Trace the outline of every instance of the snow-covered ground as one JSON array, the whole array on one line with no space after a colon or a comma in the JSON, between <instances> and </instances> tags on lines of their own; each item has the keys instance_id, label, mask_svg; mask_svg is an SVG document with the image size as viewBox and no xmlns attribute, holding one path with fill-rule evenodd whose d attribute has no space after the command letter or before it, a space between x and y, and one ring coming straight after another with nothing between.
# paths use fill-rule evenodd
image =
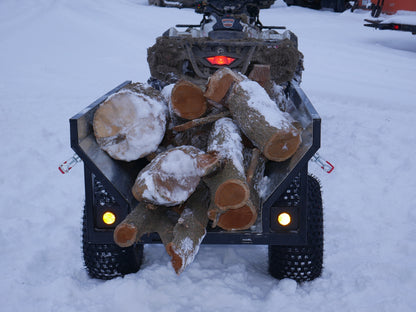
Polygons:
<instances>
[{"instance_id":1,"label":"snow-covered ground","mask_svg":"<svg viewBox=\"0 0 416 312\"><path fill-rule=\"evenodd\" d=\"M106 282L89 279L83 267L80 243L80 224L83 202L83 172L81 164L64 177L57 170L58 164L70 156L68 119L104 93L125 80L146 81L149 75L145 51L163 31L177 23L198 23L202 17L187 9L149 7L146 0L37 0L1 0L0 5L0 195L0 215L3 219L0 229L0 311L196 311L416 311L414 297L416 286L416 188L415 139L416 101L416 37L408 33L381 31L363 27L363 21L370 13L362 11L338 13L287 6L280 0L270 9L260 13L264 25L285 25L298 35L300 47L305 56L305 70L302 86L322 117L322 155L335 164L336 170L328 176L313 164L310 169L322 182L325 213L325 267L321 278L301 286L290 280L277 281L267 274L267 248L263 246L202 246L193 264L181 276L176 276L162 246L145 246L145 263L138 273Z\"/></svg>"}]
</instances>

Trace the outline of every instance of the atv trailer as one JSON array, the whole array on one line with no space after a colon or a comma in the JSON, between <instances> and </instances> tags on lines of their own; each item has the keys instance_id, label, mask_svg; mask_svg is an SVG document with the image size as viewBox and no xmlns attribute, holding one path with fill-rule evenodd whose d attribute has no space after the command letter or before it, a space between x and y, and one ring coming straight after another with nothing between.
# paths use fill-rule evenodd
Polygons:
<instances>
[{"instance_id":1,"label":"atv trailer","mask_svg":"<svg viewBox=\"0 0 416 312\"><path fill-rule=\"evenodd\" d=\"M292 62L291 79L281 84L291 108L288 112L303 128L301 145L291 158L283 162L267 161L265 173L268 182L262 188L260 212L256 222L249 230L227 231L209 226L201 244L247 244L268 246L270 274L278 279L291 278L299 282L312 280L321 275L323 259L323 212L320 185L316 179L308 174L308 162L315 159L321 140L321 118L299 85L302 62L300 57L297 64ZM84 164L85 190L85 201L83 223L83 252L86 268L91 278L108 279L139 271L142 261L144 244L161 244L159 236L155 233L143 236L139 242L132 247L122 248L116 245L113 239L114 229L137 204L131 190L138 172L149 163L145 158L130 162L114 160L99 147L94 136L92 122L95 111L108 97L131 83L126 81L98 99L79 113L70 119L71 146ZM205 15L200 25L187 25L184 33L172 28L161 37L176 49L164 49L162 54L171 51L172 55L163 55L158 61L153 58L149 64L152 75L160 75L149 79L150 84L158 89L183 77L197 81L206 79L209 74L224 65L245 74L252 63L258 63L265 58L264 51L273 57L279 57L279 46L297 46L297 38L290 31L279 34L271 27L263 26L258 19L259 10L255 3L245 1L233 2L233 6L223 7L222 1L213 1L195 10ZM206 58L215 56L232 57L233 61L228 64L207 62ZM174 70L162 73L154 68L168 59L173 62L159 68ZM280 76L275 72L277 64L271 72L272 79L278 80ZM249 16L243 21L242 14Z\"/></svg>"}]
</instances>

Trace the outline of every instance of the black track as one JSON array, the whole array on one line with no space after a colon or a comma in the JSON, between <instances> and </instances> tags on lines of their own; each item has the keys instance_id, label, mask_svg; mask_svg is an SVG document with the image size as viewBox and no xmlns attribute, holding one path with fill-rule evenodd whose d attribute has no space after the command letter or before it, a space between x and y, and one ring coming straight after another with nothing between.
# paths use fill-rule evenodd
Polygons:
<instances>
[{"instance_id":1,"label":"black track","mask_svg":"<svg viewBox=\"0 0 416 312\"><path fill-rule=\"evenodd\" d=\"M308 240L307 245L301 246L281 246L269 245L269 271L272 276L278 279L290 278L298 282L310 281L320 276L322 271L323 259L323 215L321 191L319 182L314 178L308 175Z\"/></svg>"},{"instance_id":2,"label":"black track","mask_svg":"<svg viewBox=\"0 0 416 312\"><path fill-rule=\"evenodd\" d=\"M90 277L104 280L108 280L119 276L123 276L127 274L137 272L140 268L143 256L143 245L139 244L126 248L122 248L114 244L96 244L88 243L87 236L86 212L84 207L83 228L83 235L82 239L84 263Z\"/></svg>"}]
</instances>

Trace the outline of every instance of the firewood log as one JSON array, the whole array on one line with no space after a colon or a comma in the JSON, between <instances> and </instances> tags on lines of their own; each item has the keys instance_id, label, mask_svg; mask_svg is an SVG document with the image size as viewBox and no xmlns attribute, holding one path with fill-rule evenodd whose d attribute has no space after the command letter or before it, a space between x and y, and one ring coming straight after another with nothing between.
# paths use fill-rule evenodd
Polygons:
<instances>
[{"instance_id":1,"label":"firewood log","mask_svg":"<svg viewBox=\"0 0 416 312\"><path fill-rule=\"evenodd\" d=\"M173 240L166 247L168 253L171 257L172 266L177 274L179 274L184 271L187 266L193 262L194 258L198 252L201 243L206 234L206 227L208 223L209 191L207 187L201 182L196 190L186 202L184 205L184 209L179 218L177 223L173 229Z\"/></svg>"},{"instance_id":2,"label":"firewood log","mask_svg":"<svg viewBox=\"0 0 416 312\"><path fill-rule=\"evenodd\" d=\"M235 82L243 80L242 76L237 73L226 67L218 70L209 78L206 90L204 96L208 99L218 103L225 97L231 86Z\"/></svg>"},{"instance_id":3,"label":"firewood log","mask_svg":"<svg viewBox=\"0 0 416 312\"><path fill-rule=\"evenodd\" d=\"M210 189L212 195L212 199L218 209L223 210L241 208L249 198L249 189L246 183L243 160L243 146L241 142L241 138L238 128L230 118L222 118L215 123L211 132L207 150L211 152L216 151L220 154L220 156L224 161L224 167L214 175L208 176L204 179Z\"/></svg>"},{"instance_id":4,"label":"firewood log","mask_svg":"<svg viewBox=\"0 0 416 312\"><path fill-rule=\"evenodd\" d=\"M178 125L173 127L172 130L175 131L180 132L188 130L198 126L206 125L206 124L215 122L216 121L221 118L230 116L230 112L229 111L225 111L220 113L211 115L205 117L192 120L183 124Z\"/></svg>"},{"instance_id":5,"label":"firewood log","mask_svg":"<svg viewBox=\"0 0 416 312\"><path fill-rule=\"evenodd\" d=\"M264 89L271 81L270 65L266 65L256 64L253 67L253 68L248 76L248 78L259 83Z\"/></svg>"},{"instance_id":6,"label":"firewood log","mask_svg":"<svg viewBox=\"0 0 416 312\"><path fill-rule=\"evenodd\" d=\"M265 165L265 160L258 149L253 149L250 163L247 172L247 181L250 191L250 196L245 205L237 209L230 209L225 211L221 211L215 208L215 204L211 203L209 210L209 217L213 222L213 226L218 226L228 231L237 230L243 230L248 229L255 224L260 210L260 198L255 187L263 177Z\"/></svg>"},{"instance_id":7,"label":"firewood log","mask_svg":"<svg viewBox=\"0 0 416 312\"><path fill-rule=\"evenodd\" d=\"M249 229L256 221L258 214L258 209L249 199L245 204L245 205L237 209L230 209L224 212L218 212L210 206L209 213L209 218L214 221L216 226L228 231Z\"/></svg>"},{"instance_id":8,"label":"firewood log","mask_svg":"<svg viewBox=\"0 0 416 312\"><path fill-rule=\"evenodd\" d=\"M210 124L201 124L198 126L187 129L189 131L182 131L178 132L175 127L181 127L181 125L185 125L185 127L188 127L187 120L180 116L176 114L172 106L172 98L173 90L177 86L172 84L165 87L161 92L161 94L164 99L169 105L169 115L167 129L165 137L162 143L165 146L174 146L191 145L198 148L202 150L206 150L207 142L209 133L211 126ZM194 116L190 122L191 124L195 119L197 124L198 122L199 118ZM207 107L205 107L206 112L213 113L212 110L209 112ZM197 88L197 86L193 84L193 88Z\"/></svg>"},{"instance_id":9,"label":"firewood log","mask_svg":"<svg viewBox=\"0 0 416 312\"><path fill-rule=\"evenodd\" d=\"M181 80L173 87L171 95L171 107L174 113L178 116L182 118L190 120L201 117L206 112L207 108L207 103L202 90L200 87L190 82L183 80Z\"/></svg>"},{"instance_id":10,"label":"firewood log","mask_svg":"<svg viewBox=\"0 0 416 312\"><path fill-rule=\"evenodd\" d=\"M284 161L291 157L297 150L301 142L301 132L293 126L284 113L280 111L275 102L271 100L265 90L256 82L247 79L243 81L235 84L227 100L228 105L234 120L238 125L242 131L263 154L268 159L274 161Z\"/></svg>"},{"instance_id":11,"label":"firewood log","mask_svg":"<svg viewBox=\"0 0 416 312\"><path fill-rule=\"evenodd\" d=\"M155 151L158 147L164 136L166 125L166 118L167 106L159 96L158 92L151 88L146 88L140 84L135 84L111 96L99 106L95 113L93 120L93 126L94 132L98 145L113 158L118 160L131 161L141 158Z\"/></svg>"},{"instance_id":12,"label":"firewood log","mask_svg":"<svg viewBox=\"0 0 416 312\"><path fill-rule=\"evenodd\" d=\"M144 168L140 172L132 188L132 193L137 200L152 203L156 205L174 206L185 202L195 190L200 181L201 177L212 172L220 165L220 157L215 153L205 153L198 149L192 146L184 146L173 148L160 154L155 158Z\"/></svg>"},{"instance_id":13,"label":"firewood log","mask_svg":"<svg viewBox=\"0 0 416 312\"><path fill-rule=\"evenodd\" d=\"M144 234L149 233L158 232L162 242L166 247L173 239L173 229L177 221L177 216L165 207L158 207L158 209L148 209L145 202L140 202L120 224L118 224L113 234L115 243L121 247L128 247L139 241Z\"/></svg>"}]
</instances>

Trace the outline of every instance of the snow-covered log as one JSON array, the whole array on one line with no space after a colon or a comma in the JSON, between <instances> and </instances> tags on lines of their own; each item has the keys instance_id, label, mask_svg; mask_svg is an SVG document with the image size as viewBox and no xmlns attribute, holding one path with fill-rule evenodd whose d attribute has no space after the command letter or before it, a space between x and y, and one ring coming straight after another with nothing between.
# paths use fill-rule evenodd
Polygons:
<instances>
[{"instance_id":1,"label":"snow-covered log","mask_svg":"<svg viewBox=\"0 0 416 312\"><path fill-rule=\"evenodd\" d=\"M201 117L207 110L207 103L202 90L200 87L188 81L182 80L175 84L172 90L170 103L173 111L176 115L182 118L190 120Z\"/></svg>"},{"instance_id":2,"label":"snow-covered log","mask_svg":"<svg viewBox=\"0 0 416 312\"><path fill-rule=\"evenodd\" d=\"M226 67L218 70L209 78L208 82L204 96L208 99L218 103L225 97L234 82L242 81L243 77L237 73Z\"/></svg>"},{"instance_id":3,"label":"snow-covered log","mask_svg":"<svg viewBox=\"0 0 416 312\"><path fill-rule=\"evenodd\" d=\"M95 113L93 121L93 128L98 145L113 158L118 160L131 161L141 158L155 151L161 142L165 134L167 105L162 100L156 90L138 83L125 89L111 96L101 104Z\"/></svg>"},{"instance_id":4,"label":"snow-covered log","mask_svg":"<svg viewBox=\"0 0 416 312\"><path fill-rule=\"evenodd\" d=\"M251 141L256 147L260 149L266 158L273 161L284 161L291 157L297 150L301 142L301 134L299 130L293 126L284 113L280 111L275 102L271 99L263 88L256 82L247 79L243 81L235 84L227 100L228 105L234 120L242 131Z\"/></svg>"},{"instance_id":5,"label":"snow-covered log","mask_svg":"<svg viewBox=\"0 0 416 312\"><path fill-rule=\"evenodd\" d=\"M242 207L249 198L249 189L246 182L244 167L243 147L241 140L240 131L231 118L223 118L215 122L211 132L207 150L211 152L216 151L224 161L224 166L214 175L210 175L204 179L211 191L212 200L215 204L216 209L223 211L230 209L236 209Z\"/></svg>"},{"instance_id":6,"label":"snow-covered log","mask_svg":"<svg viewBox=\"0 0 416 312\"><path fill-rule=\"evenodd\" d=\"M132 191L135 198L139 201L143 201L159 205L172 206L180 204L186 201L195 190L203 176L210 173L218 167L220 163L220 157L215 153L204 153L199 149L192 146L183 146L174 148L160 154L155 158L144 168L139 173L133 186Z\"/></svg>"},{"instance_id":7,"label":"snow-covered log","mask_svg":"<svg viewBox=\"0 0 416 312\"><path fill-rule=\"evenodd\" d=\"M184 271L187 266L193 262L194 258L198 252L201 243L206 234L206 227L208 223L209 191L207 187L201 182L196 190L186 202L184 205L184 209L179 218L177 223L173 229L173 240L166 247L168 253L171 257L172 266L177 274L179 274Z\"/></svg>"}]
</instances>

